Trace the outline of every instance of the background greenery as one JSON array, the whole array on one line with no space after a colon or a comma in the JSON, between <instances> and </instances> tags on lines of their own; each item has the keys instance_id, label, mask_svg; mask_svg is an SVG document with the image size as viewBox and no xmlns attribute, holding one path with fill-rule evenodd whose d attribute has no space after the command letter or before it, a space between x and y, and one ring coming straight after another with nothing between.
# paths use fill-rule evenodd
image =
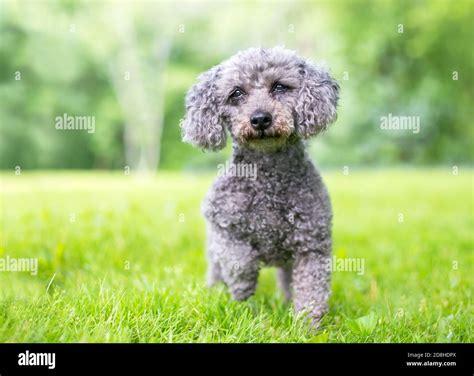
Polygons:
<instances>
[{"instance_id":1,"label":"background greenery","mask_svg":"<svg viewBox=\"0 0 474 376\"><path fill-rule=\"evenodd\" d=\"M270 2L245 1L229 2L39 2L1 2L0 23L0 168L114 168L181 169L215 167L216 162L225 159L226 154L204 154L181 143L178 123L183 116L184 94L198 74L238 51L251 46L285 45L317 61L325 62L342 86L339 119L328 134L313 143L312 154L323 165L386 164L464 164L472 161L472 110L474 83L473 34L474 3L470 1L348 1ZM83 131L56 131L53 118L64 113L96 117L96 133L89 134ZM421 133L380 131L380 117L389 114L421 117ZM123 80L124 71L130 73L130 81ZM140 160L141 151L149 157ZM22 80L14 80L18 71Z\"/></svg>"}]
</instances>

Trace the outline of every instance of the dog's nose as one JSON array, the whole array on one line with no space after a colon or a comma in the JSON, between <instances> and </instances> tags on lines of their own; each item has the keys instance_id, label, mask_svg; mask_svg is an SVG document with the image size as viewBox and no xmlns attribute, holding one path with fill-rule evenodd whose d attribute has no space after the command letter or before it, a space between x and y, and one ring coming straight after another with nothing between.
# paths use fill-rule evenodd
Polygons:
<instances>
[{"instance_id":1,"label":"dog's nose","mask_svg":"<svg viewBox=\"0 0 474 376\"><path fill-rule=\"evenodd\" d=\"M266 129L270 127L272 123L272 115L268 112L260 111L256 111L251 115L250 120L252 127L257 130L261 131Z\"/></svg>"}]
</instances>

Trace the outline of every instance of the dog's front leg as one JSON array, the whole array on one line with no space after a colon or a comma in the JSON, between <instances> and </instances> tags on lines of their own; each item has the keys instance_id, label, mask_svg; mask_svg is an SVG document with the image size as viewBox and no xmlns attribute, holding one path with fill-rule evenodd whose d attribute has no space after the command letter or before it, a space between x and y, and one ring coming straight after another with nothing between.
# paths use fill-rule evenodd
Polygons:
<instances>
[{"instance_id":1,"label":"dog's front leg","mask_svg":"<svg viewBox=\"0 0 474 376\"><path fill-rule=\"evenodd\" d=\"M250 245L245 242L227 239L222 245L219 262L221 267L222 277L234 299L239 301L244 300L254 294L257 284L259 268L259 264L254 251Z\"/></svg>"},{"instance_id":2,"label":"dog's front leg","mask_svg":"<svg viewBox=\"0 0 474 376\"><path fill-rule=\"evenodd\" d=\"M313 324L317 324L320 319L328 310L328 300L330 292L330 270L329 266L330 256L317 252L309 252L303 254L297 255L294 265L293 270L294 305L297 312L307 312L310 317L313 321Z\"/></svg>"}]
</instances>

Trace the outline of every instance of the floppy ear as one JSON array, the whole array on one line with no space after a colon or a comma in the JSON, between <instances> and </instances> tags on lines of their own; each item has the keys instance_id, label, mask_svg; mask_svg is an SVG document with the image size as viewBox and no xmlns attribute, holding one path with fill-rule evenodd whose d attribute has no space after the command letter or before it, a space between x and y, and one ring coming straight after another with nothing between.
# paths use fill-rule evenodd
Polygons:
<instances>
[{"instance_id":1,"label":"floppy ear","mask_svg":"<svg viewBox=\"0 0 474 376\"><path fill-rule=\"evenodd\" d=\"M215 67L210 70L202 74L198 78L198 82L191 87L186 96L186 112L184 121L182 124L182 137L183 141L198 147L213 150L218 150L224 148L226 141L226 135L224 127L222 126L221 111L221 104L219 101L216 80L219 74L220 68Z\"/></svg>"},{"instance_id":2,"label":"floppy ear","mask_svg":"<svg viewBox=\"0 0 474 376\"><path fill-rule=\"evenodd\" d=\"M304 138L308 138L326 129L337 117L336 109L338 100L339 86L337 82L323 69L315 66L307 62L302 65L303 83L299 93L298 101L295 107L298 127L298 133Z\"/></svg>"}]
</instances>

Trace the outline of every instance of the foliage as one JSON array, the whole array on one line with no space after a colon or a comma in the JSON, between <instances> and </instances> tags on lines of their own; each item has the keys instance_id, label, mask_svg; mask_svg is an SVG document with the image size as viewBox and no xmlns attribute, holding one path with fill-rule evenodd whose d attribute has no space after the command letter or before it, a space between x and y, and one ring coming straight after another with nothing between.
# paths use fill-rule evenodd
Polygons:
<instances>
[{"instance_id":1,"label":"foliage","mask_svg":"<svg viewBox=\"0 0 474 376\"><path fill-rule=\"evenodd\" d=\"M36 3L3 2L0 17L0 168L121 168L130 163L125 140L126 126L137 129L151 117L131 116L130 111L140 114L156 111L151 116L153 128L139 138L143 144L159 135L163 118L161 148L154 147L163 169L204 168L222 160L229 151L219 155L205 154L181 143L178 124L184 113L184 94L199 73L239 50L251 46L270 46L282 44L318 61L325 61L341 84L342 96L338 122L329 132L314 143L313 154L323 164L382 164L399 162L417 164L442 163L460 164L472 162L472 117L474 60L472 47L474 6L470 1L364 1L271 3L273 2L129 3L40 2ZM147 103L123 97L114 82L114 72L128 71L129 51L134 51L140 62L133 73L140 76ZM77 131L57 131L54 127L54 117L64 114L96 116L97 126L94 134ZM389 132L380 130L380 117L388 114L420 116L422 132ZM170 49L166 62L156 63L157 44L169 43ZM453 71L458 73L458 80L453 80ZM163 108L159 105L161 96L164 100ZM401 23L404 33L398 32Z\"/></svg>"}]
</instances>

